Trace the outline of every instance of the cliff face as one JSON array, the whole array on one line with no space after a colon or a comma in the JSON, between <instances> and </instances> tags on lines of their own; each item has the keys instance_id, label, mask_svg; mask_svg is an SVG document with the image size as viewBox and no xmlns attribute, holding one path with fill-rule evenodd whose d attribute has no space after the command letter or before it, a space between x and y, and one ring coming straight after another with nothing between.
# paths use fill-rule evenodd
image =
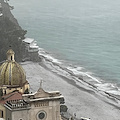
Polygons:
<instances>
[{"instance_id":1,"label":"cliff face","mask_svg":"<svg viewBox=\"0 0 120 120\"><path fill-rule=\"evenodd\" d=\"M24 38L25 33L26 35L26 31L22 29L19 25L17 21L12 14L10 10L10 7L8 3L4 2L4 0L0 0L1 6L2 6L1 11L3 15L1 16L0 17L0 61L6 60L6 52L10 47L14 50L16 54L15 56L16 61L21 61L22 59L22 57L24 50L25 47L23 46L22 41Z\"/></svg>"},{"instance_id":2,"label":"cliff face","mask_svg":"<svg viewBox=\"0 0 120 120\"><path fill-rule=\"evenodd\" d=\"M19 28L17 29L21 29L21 28L18 23L17 21L12 14L10 10L10 5L7 3L3 1L5 0L0 0L0 1L2 5L2 12L4 16L4 17L8 17L10 21L14 23L15 24L17 25L15 26Z\"/></svg>"}]
</instances>

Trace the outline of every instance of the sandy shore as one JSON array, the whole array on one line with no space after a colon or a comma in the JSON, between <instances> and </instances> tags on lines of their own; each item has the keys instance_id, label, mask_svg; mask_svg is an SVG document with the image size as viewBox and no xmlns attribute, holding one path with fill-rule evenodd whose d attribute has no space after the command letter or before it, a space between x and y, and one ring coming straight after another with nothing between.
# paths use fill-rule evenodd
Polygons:
<instances>
[{"instance_id":1,"label":"sandy shore","mask_svg":"<svg viewBox=\"0 0 120 120\"><path fill-rule=\"evenodd\" d=\"M27 80L29 81L32 93L33 92L35 92L39 87L40 80L43 80L43 89L47 91L55 91L57 90L61 92L65 99L65 103L68 107L69 109L68 111L72 114L76 113L76 117L78 118L83 117L91 118L91 120L120 120L120 106L119 101L111 97L111 98L101 91L97 91L96 89L91 86L88 85L88 84L81 81L78 82L73 76L69 76L68 72L67 74L66 72L66 76L62 76L62 72L58 76L57 72L59 72L54 68L52 66L49 62L44 64L44 62L40 63L26 62L22 63L21 63L26 72Z\"/></svg>"}]
</instances>

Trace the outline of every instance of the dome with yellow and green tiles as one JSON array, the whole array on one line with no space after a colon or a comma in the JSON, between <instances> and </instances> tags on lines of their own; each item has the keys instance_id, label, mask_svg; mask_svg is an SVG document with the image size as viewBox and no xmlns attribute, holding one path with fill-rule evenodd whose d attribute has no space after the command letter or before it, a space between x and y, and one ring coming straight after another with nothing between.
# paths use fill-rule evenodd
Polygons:
<instances>
[{"instance_id":1,"label":"dome with yellow and green tiles","mask_svg":"<svg viewBox=\"0 0 120 120\"><path fill-rule=\"evenodd\" d=\"M18 64L14 59L14 54L15 54L13 50L11 49L10 48L7 52L7 59L0 67L0 86L21 86L21 87L27 82L26 80L26 76L24 70L21 65Z\"/></svg>"}]
</instances>

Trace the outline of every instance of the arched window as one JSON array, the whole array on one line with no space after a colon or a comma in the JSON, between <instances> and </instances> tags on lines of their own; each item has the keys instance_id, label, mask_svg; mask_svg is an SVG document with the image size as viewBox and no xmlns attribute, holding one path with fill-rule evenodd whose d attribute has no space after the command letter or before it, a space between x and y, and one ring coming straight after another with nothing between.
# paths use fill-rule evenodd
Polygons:
<instances>
[{"instance_id":1,"label":"arched window","mask_svg":"<svg viewBox=\"0 0 120 120\"><path fill-rule=\"evenodd\" d=\"M4 94L6 95L6 89Z\"/></svg>"},{"instance_id":2,"label":"arched window","mask_svg":"<svg viewBox=\"0 0 120 120\"><path fill-rule=\"evenodd\" d=\"M11 55L11 59L12 61L12 57Z\"/></svg>"},{"instance_id":3,"label":"arched window","mask_svg":"<svg viewBox=\"0 0 120 120\"><path fill-rule=\"evenodd\" d=\"M2 110L1 112L1 116L3 119L4 114Z\"/></svg>"}]
</instances>

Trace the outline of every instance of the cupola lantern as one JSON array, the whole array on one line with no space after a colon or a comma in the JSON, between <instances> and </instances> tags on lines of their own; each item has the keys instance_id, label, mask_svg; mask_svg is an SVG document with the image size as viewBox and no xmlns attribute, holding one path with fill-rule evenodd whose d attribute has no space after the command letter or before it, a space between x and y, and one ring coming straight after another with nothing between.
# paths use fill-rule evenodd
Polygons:
<instances>
[{"instance_id":1,"label":"cupola lantern","mask_svg":"<svg viewBox=\"0 0 120 120\"><path fill-rule=\"evenodd\" d=\"M14 54L15 54L13 50L11 49L9 49L6 54L7 54L7 60L10 61L14 61L12 62L16 61L14 59Z\"/></svg>"}]
</instances>

